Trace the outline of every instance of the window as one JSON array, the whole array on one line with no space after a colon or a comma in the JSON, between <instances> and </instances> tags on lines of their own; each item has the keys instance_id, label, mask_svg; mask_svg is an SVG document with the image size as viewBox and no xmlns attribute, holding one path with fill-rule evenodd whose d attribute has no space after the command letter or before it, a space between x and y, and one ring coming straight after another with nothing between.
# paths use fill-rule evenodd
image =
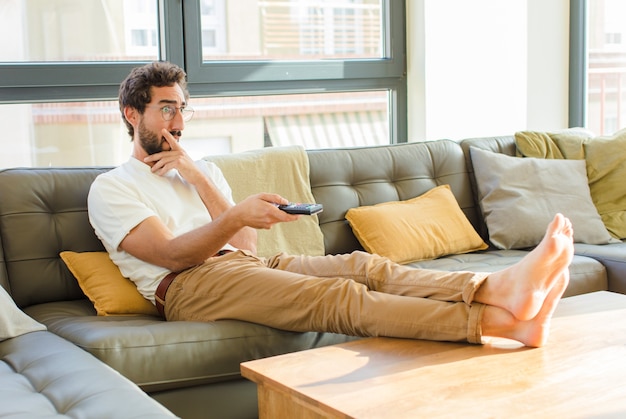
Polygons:
<instances>
[{"instance_id":1,"label":"window","mask_svg":"<svg viewBox=\"0 0 626 419\"><path fill-rule=\"evenodd\" d=\"M573 38L570 82L574 84L570 87L571 103L570 125L585 126L598 135L609 135L626 126L626 41L626 27L622 24L626 14L626 3L621 0L576 0L571 2L573 14L572 28Z\"/></svg>"},{"instance_id":2,"label":"window","mask_svg":"<svg viewBox=\"0 0 626 419\"><path fill-rule=\"evenodd\" d=\"M621 38L626 32L626 28L623 23L626 15L626 2L618 0L588 0L588 55L587 78L588 82L587 101L587 127L594 132L603 135L612 134L626 124L626 44L621 42Z\"/></svg>"},{"instance_id":3,"label":"window","mask_svg":"<svg viewBox=\"0 0 626 419\"><path fill-rule=\"evenodd\" d=\"M133 0L123 2L124 32L124 50L126 55L140 59L145 59L151 57L157 58L159 49L157 33L158 33L158 17L156 3L154 0Z\"/></svg>"},{"instance_id":4,"label":"window","mask_svg":"<svg viewBox=\"0 0 626 419\"><path fill-rule=\"evenodd\" d=\"M0 118L10 122L17 134L0 140L0 147L12 149L0 157L0 166L115 165L127 158L130 145L116 103L118 85L132 67L157 59L172 61L186 69L194 114L183 135L190 152L198 157L268 146L301 144L308 148L364 145L406 141L406 106L404 1L379 0L192 0L181 2L157 0L104 0L92 3L79 0L12 0L3 3L0 19L0 34L15 41L0 51Z\"/></svg>"},{"instance_id":5,"label":"window","mask_svg":"<svg viewBox=\"0 0 626 419\"><path fill-rule=\"evenodd\" d=\"M203 57L218 57L226 55L227 46L226 43L226 31L227 27L237 28L238 31L247 26L240 24L243 22L233 22L229 25L226 21L226 11L225 0L201 0L200 4L201 28L201 40ZM243 34L248 34L253 32L241 31L233 34L233 38L230 43L239 44ZM241 13L244 17L248 13Z\"/></svg>"},{"instance_id":6,"label":"window","mask_svg":"<svg viewBox=\"0 0 626 419\"><path fill-rule=\"evenodd\" d=\"M155 31L158 23L156 0L97 1L69 0L11 0L2 2L0 18L3 46L0 52L0 62L69 62L133 60L139 58L127 47L143 37L145 44L152 43L151 31ZM158 59L158 49L152 44L152 49L143 58L149 60ZM132 27L131 22L140 27Z\"/></svg>"},{"instance_id":7,"label":"window","mask_svg":"<svg viewBox=\"0 0 626 419\"><path fill-rule=\"evenodd\" d=\"M622 44L622 33L605 33L605 45L608 45L607 46L611 44L618 45Z\"/></svg>"},{"instance_id":8,"label":"window","mask_svg":"<svg viewBox=\"0 0 626 419\"><path fill-rule=\"evenodd\" d=\"M10 104L0 105L0 121L5 126L11 127L11 136L0 136L0 147L3 151L0 155L0 168L15 166L32 167L99 165L109 165L127 160L131 150L129 138L125 127L121 121L119 108L116 101L97 101L92 102L41 103L29 104Z\"/></svg>"},{"instance_id":9,"label":"window","mask_svg":"<svg viewBox=\"0 0 626 419\"><path fill-rule=\"evenodd\" d=\"M194 117L187 125L182 138L187 152L196 160L208 155L225 154L270 146L300 145L308 149L363 145L380 145L389 143L388 114L388 92L381 91L225 97L193 99ZM0 122L12 127L12 135L0 137L0 168L15 166L45 166L119 165L129 158L131 145L116 101L83 102L0 105ZM15 138L29 139L16 144Z\"/></svg>"},{"instance_id":10,"label":"window","mask_svg":"<svg viewBox=\"0 0 626 419\"><path fill-rule=\"evenodd\" d=\"M285 1L268 0L249 3L244 13L224 13L223 0L213 0L210 8L202 2L202 26L203 30L216 28L218 22L225 22L230 31L229 38L229 47L222 58L233 57L256 60L265 59L279 59L302 60L338 58L383 58L382 41L382 19L384 10L380 0ZM217 58L212 54L204 54L204 60ZM234 28L246 28L246 31L238 31Z\"/></svg>"}]
</instances>

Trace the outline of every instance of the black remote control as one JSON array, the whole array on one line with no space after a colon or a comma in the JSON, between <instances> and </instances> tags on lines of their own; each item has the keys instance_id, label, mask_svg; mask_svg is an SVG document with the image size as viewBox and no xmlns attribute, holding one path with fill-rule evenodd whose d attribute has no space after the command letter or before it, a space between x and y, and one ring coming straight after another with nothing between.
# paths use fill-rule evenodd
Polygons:
<instances>
[{"instance_id":1,"label":"black remote control","mask_svg":"<svg viewBox=\"0 0 626 419\"><path fill-rule=\"evenodd\" d=\"M278 208L288 213L293 214L300 214L311 215L316 214L323 211L323 207L321 204L309 203L290 203L286 205L278 205Z\"/></svg>"}]
</instances>

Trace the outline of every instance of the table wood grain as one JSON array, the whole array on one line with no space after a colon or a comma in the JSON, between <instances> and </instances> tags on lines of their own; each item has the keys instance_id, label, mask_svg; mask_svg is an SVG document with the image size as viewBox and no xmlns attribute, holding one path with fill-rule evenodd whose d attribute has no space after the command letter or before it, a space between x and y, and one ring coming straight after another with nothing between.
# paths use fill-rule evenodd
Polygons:
<instances>
[{"instance_id":1,"label":"table wood grain","mask_svg":"<svg viewBox=\"0 0 626 419\"><path fill-rule=\"evenodd\" d=\"M300 419L324 417L355 418L480 417L626 417L626 295L602 291L563 299L559 304L551 325L551 335L548 344L541 348L526 348L516 342L503 339L492 339L484 345L478 345L385 338L371 338L248 362L241 364L242 375L258 384L259 398L259 413L261 418L296 418Z\"/></svg>"}]
</instances>

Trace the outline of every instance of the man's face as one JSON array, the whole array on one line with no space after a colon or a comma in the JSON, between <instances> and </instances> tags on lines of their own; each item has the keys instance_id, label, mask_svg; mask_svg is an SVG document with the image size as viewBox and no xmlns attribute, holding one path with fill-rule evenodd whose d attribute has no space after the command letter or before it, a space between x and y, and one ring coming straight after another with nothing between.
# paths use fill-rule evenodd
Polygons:
<instances>
[{"instance_id":1,"label":"man's face","mask_svg":"<svg viewBox=\"0 0 626 419\"><path fill-rule=\"evenodd\" d=\"M178 141L182 135L182 131L184 128L184 121L182 115L178 109L182 106L186 106L184 95L182 89L177 85L164 87L152 87L152 101L147 105L143 115L140 115L137 130L139 144L148 155L170 150L169 144L161 134L163 128L167 129L174 137ZM173 117L163 110L166 106L168 110L176 109Z\"/></svg>"}]
</instances>

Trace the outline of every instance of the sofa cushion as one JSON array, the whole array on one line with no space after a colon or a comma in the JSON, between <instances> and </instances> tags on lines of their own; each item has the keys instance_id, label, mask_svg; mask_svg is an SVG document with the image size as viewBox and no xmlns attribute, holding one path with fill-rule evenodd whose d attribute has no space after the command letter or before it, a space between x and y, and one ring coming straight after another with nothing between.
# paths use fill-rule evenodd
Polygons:
<instances>
[{"instance_id":1,"label":"sofa cushion","mask_svg":"<svg viewBox=\"0 0 626 419\"><path fill-rule=\"evenodd\" d=\"M558 159L564 159L563 155L556 143L551 138L548 133L543 132L525 131L515 132L515 137L516 143L520 156L525 157L530 157L528 156Z\"/></svg>"},{"instance_id":2,"label":"sofa cushion","mask_svg":"<svg viewBox=\"0 0 626 419\"><path fill-rule=\"evenodd\" d=\"M478 198L489 233L489 239L496 246L502 249L521 249L537 245L544 236L546 228L556 213L562 213L571 220L574 231L574 241L592 244L606 244L613 240L607 231L591 199L584 161L574 160L523 158L509 156L476 148L470 149L479 194Z\"/></svg>"},{"instance_id":3,"label":"sofa cushion","mask_svg":"<svg viewBox=\"0 0 626 419\"><path fill-rule=\"evenodd\" d=\"M529 252L522 250L494 250L483 252L449 256L437 259L410 263L414 267L450 271L458 271L467 270L479 272L495 272L506 268L520 261ZM569 296L609 289L606 267L594 258L575 255L569 267L570 281L564 295ZM602 246L594 245L583 245L599 251L615 245ZM621 271L624 272L626 261L621 264Z\"/></svg>"},{"instance_id":4,"label":"sofa cushion","mask_svg":"<svg viewBox=\"0 0 626 419\"><path fill-rule=\"evenodd\" d=\"M615 238L622 239L626 238L626 184L623 180L626 176L626 129L619 131L612 136L606 137L594 137L587 132L580 132L574 129L563 131L559 133L519 132L515 134L516 146L519 154L529 157L550 158L582 159L586 160L586 167L591 196L607 229Z\"/></svg>"},{"instance_id":5,"label":"sofa cushion","mask_svg":"<svg viewBox=\"0 0 626 419\"><path fill-rule=\"evenodd\" d=\"M149 392L177 389L240 378L239 364L244 361L348 341L357 338L331 333L297 333L283 331L260 325L232 320L209 322L168 322L152 316L97 316L90 300L55 302L27 307L26 313L47 326L48 330L66 339L95 356Z\"/></svg>"},{"instance_id":6,"label":"sofa cushion","mask_svg":"<svg viewBox=\"0 0 626 419\"><path fill-rule=\"evenodd\" d=\"M436 258L444 255L464 253L485 249L488 247L476 232L463 213L450 190L449 185L440 185L417 197L404 201L395 201L382 203L370 206L349 209L346 216L358 240L368 252L387 257L396 263L406 263L419 260Z\"/></svg>"},{"instance_id":7,"label":"sofa cushion","mask_svg":"<svg viewBox=\"0 0 626 419\"><path fill-rule=\"evenodd\" d=\"M584 143L595 136L592 132L583 128L571 128L552 132L530 131L523 131L517 132L514 134L517 151L518 156L528 157L566 159L584 159Z\"/></svg>"},{"instance_id":8,"label":"sofa cushion","mask_svg":"<svg viewBox=\"0 0 626 419\"><path fill-rule=\"evenodd\" d=\"M78 252L64 251L59 254L78 282L82 290L93 303L98 315L119 315L142 314L158 316L159 314L154 304L147 300L141 295L132 281L122 275L119 269L112 261L107 252Z\"/></svg>"},{"instance_id":9,"label":"sofa cushion","mask_svg":"<svg viewBox=\"0 0 626 419\"><path fill-rule=\"evenodd\" d=\"M585 158L587 165L587 172L592 197L606 227L613 236L620 239L626 239L626 128L610 138L595 138L584 144Z\"/></svg>"},{"instance_id":10,"label":"sofa cushion","mask_svg":"<svg viewBox=\"0 0 626 419\"><path fill-rule=\"evenodd\" d=\"M76 280L59 257L59 253L64 250L85 251L103 251L104 247L89 224L87 213L87 195L91 184L97 175L108 170L107 168L18 168L0 170L0 221L1 243L4 259L0 262L6 269L11 296L19 307L54 301L85 298Z\"/></svg>"},{"instance_id":11,"label":"sofa cushion","mask_svg":"<svg viewBox=\"0 0 626 419\"><path fill-rule=\"evenodd\" d=\"M26 334L0 343L0 402L3 416L31 418L55 417L98 418L170 418L175 416L148 396L135 385L86 352L50 332L41 331Z\"/></svg>"},{"instance_id":12,"label":"sofa cushion","mask_svg":"<svg viewBox=\"0 0 626 419\"><path fill-rule=\"evenodd\" d=\"M418 196L439 185L448 184L459 205L470 222L475 226L479 221L479 212L473 196L463 152L456 142L446 140L381 146L320 150L308 150L312 191L316 202L324 204L324 211L319 214L320 226L323 233L326 252L330 254L348 253L362 248L345 218L347 211L351 208L373 205L390 201L404 201Z\"/></svg>"}]
</instances>

